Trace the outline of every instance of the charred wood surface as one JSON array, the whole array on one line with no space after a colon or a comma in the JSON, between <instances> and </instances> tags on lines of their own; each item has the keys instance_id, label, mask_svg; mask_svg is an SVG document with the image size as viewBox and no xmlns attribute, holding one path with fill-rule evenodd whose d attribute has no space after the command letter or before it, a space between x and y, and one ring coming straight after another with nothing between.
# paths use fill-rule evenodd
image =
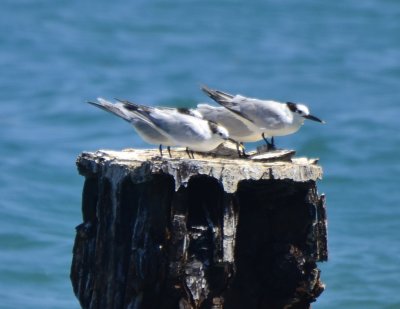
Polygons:
<instances>
[{"instance_id":1,"label":"charred wood surface","mask_svg":"<svg viewBox=\"0 0 400 309\"><path fill-rule=\"evenodd\" d=\"M137 309L226 308L309 308L324 289L316 262L327 260L326 212L324 196L317 193L316 181L321 178L322 170L314 160L289 158L285 155L284 160L258 160L200 157L194 160L186 158L160 158L155 150L132 150L123 152L109 151L88 152L80 155L77 161L78 170L85 178L82 200L83 222L78 226L73 252L71 275L74 292L83 308L133 308Z\"/></svg>"}]
</instances>

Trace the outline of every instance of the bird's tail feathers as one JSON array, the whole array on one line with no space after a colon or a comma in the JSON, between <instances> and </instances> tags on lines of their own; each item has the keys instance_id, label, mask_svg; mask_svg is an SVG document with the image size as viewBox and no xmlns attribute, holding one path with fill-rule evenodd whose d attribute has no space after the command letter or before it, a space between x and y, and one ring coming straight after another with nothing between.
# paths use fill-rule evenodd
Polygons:
<instances>
[{"instance_id":1,"label":"bird's tail feathers","mask_svg":"<svg viewBox=\"0 0 400 309\"><path fill-rule=\"evenodd\" d=\"M141 114L147 117L151 112L155 108L144 105L139 104L126 100L121 100L116 98L116 100L123 104L124 108L125 108L130 111L135 112L137 113L135 114Z\"/></svg>"},{"instance_id":2,"label":"bird's tail feathers","mask_svg":"<svg viewBox=\"0 0 400 309\"><path fill-rule=\"evenodd\" d=\"M213 90L205 86L202 86L202 90L210 97L217 102L217 103L226 108L241 118L244 118L249 121L252 122L252 121L242 114L239 107L237 102L235 102L234 98L236 97L232 95L218 90Z\"/></svg>"},{"instance_id":3,"label":"bird's tail feathers","mask_svg":"<svg viewBox=\"0 0 400 309\"><path fill-rule=\"evenodd\" d=\"M121 105L115 104L112 103L102 98L97 98L97 102L95 102L89 101L88 103L104 110L122 118L127 121L130 121L131 119L124 111Z\"/></svg>"},{"instance_id":4,"label":"bird's tail feathers","mask_svg":"<svg viewBox=\"0 0 400 309\"><path fill-rule=\"evenodd\" d=\"M211 89L204 85L201 88L203 92L218 103L221 104L225 103L229 103L234 96L230 94L217 90Z\"/></svg>"}]
</instances>

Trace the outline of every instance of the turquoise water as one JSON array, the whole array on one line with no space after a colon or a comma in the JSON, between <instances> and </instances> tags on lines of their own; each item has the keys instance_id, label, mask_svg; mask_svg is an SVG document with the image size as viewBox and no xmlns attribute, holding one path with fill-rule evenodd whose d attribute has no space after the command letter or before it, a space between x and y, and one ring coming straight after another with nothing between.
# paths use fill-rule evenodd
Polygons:
<instances>
[{"instance_id":1,"label":"turquoise water","mask_svg":"<svg viewBox=\"0 0 400 309\"><path fill-rule=\"evenodd\" d=\"M75 158L81 151L108 148L147 147L127 124L84 103L99 96L125 98L145 104L162 105L192 105L200 101L209 101L199 90L200 84L250 96L288 101L306 102L314 114L326 120L328 124L307 123L297 134L276 139L280 147L296 149L300 156L319 157L325 175L318 188L328 196L330 262L320 264L326 289L312 308L400 308L400 193L399 186L400 124L398 120L400 99L400 3L394 0L332 1L206 1L188 0L80 3L62 0L56 1L3 0L0 12L0 125L1 174L0 178L0 308L79 308L68 279L75 226L81 222L80 202L83 179L76 171Z\"/></svg>"}]
</instances>

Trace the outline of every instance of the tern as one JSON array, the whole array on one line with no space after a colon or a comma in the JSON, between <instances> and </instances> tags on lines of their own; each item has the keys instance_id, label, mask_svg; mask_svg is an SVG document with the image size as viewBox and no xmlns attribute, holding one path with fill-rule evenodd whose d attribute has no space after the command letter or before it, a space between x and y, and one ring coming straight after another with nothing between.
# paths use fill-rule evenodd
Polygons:
<instances>
[{"instance_id":1,"label":"tern","mask_svg":"<svg viewBox=\"0 0 400 309\"><path fill-rule=\"evenodd\" d=\"M230 125L231 120L219 109L220 115L216 120L227 128L231 137L241 142L251 142L263 139L266 143L269 149L275 149L274 137L288 135L297 132L304 123L305 119L316 121L322 123L326 122L310 114L309 108L303 104L289 102L283 103L270 100L262 100L254 98L249 98L238 94L233 95L217 90L213 90L203 85L202 89L207 95L231 113L231 115L241 122L242 126ZM209 113L204 113L204 106L198 109L206 120ZM271 137L271 141L268 141L267 137Z\"/></svg>"},{"instance_id":2,"label":"tern","mask_svg":"<svg viewBox=\"0 0 400 309\"><path fill-rule=\"evenodd\" d=\"M97 102L88 102L88 103L100 108L115 115L120 117L128 122L132 124L137 133L146 143L159 145L160 154L162 157L162 145L167 145L170 157L171 157L169 145L174 142L166 135L161 133L151 124L147 121L132 112L126 107L126 103L120 102L112 103L102 98L97 98Z\"/></svg>"},{"instance_id":3,"label":"tern","mask_svg":"<svg viewBox=\"0 0 400 309\"><path fill-rule=\"evenodd\" d=\"M98 103L90 102L89 103L108 111L126 120L132 124L141 138L151 144L159 144L160 153L162 156L162 145L168 145L168 150L170 155L170 146L185 146L190 157L190 149L193 158L193 151L204 152L208 152L214 149L226 140L231 140L227 129L213 122L199 118L201 115L197 112L193 110L182 108L175 108L153 107L136 104L128 101L120 101L114 104L103 99L99 98Z\"/></svg>"}]
</instances>

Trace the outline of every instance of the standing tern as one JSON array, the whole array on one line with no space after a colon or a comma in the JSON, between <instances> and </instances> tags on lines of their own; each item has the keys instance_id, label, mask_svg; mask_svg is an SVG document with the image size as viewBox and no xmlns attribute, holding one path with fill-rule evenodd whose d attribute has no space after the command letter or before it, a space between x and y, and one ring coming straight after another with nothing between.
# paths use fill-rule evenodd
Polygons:
<instances>
[{"instance_id":1,"label":"standing tern","mask_svg":"<svg viewBox=\"0 0 400 309\"><path fill-rule=\"evenodd\" d=\"M231 134L231 137L237 138L239 142L254 141L264 139L269 149L275 149L274 136L282 136L291 134L297 132L304 123L305 118L322 123L326 122L310 114L308 107L304 105L291 102L283 103L270 100L262 100L254 98L248 98L241 95L233 95L217 90L210 89L204 85L202 89L208 96L231 112L231 116L233 116L245 126L246 130L242 132ZM219 122L229 130L235 131L232 127L220 117ZM267 137L271 137L271 142L267 141ZM203 114L204 118L207 118L206 114Z\"/></svg>"},{"instance_id":2,"label":"standing tern","mask_svg":"<svg viewBox=\"0 0 400 309\"><path fill-rule=\"evenodd\" d=\"M129 102L126 108L148 120L150 123L154 124L156 129L161 133L166 135L174 142L173 146L185 146L189 155L189 151L208 152L214 149L226 140L231 140L227 129L213 122L196 117L191 113L186 110L183 112L176 109L163 110L163 109L145 106L142 106Z\"/></svg>"},{"instance_id":3,"label":"standing tern","mask_svg":"<svg viewBox=\"0 0 400 309\"><path fill-rule=\"evenodd\" d=\"M132 123L139 135L147 142L151 144L160 144L160 153L162 156L162 144L167 145L171 157L169 146L185 146L190 157L189 149L191 151L207 152L214 149L226 140L230 140L228 131L223 127L210 121L197 118L201 115L188 109L162 108L158 108L140 105L127 101L121 101L113 104L102 99L98 99L99 103L89 102L94 105L113 113Z\"/></svg>"},{"instance_id":4,"label":"standing tern","mask_svg":"<svg viewBox=\"0 0 400 309\"><path fill-rule=\"evenodd\" d=\"M120 117L128 122L132 124L139 136L146 142L150 144L155 144L159 145L160 154L162 157L162 145L167 145L169 154L171 156L170 152L169 145L173 143L171 139L166 135L159 132L154 126L144 119L126 108L126 103L120 102L112 103L102 98L97 98L97 102L87 102L104 110Z\"/></svg>"}]
</instances>

